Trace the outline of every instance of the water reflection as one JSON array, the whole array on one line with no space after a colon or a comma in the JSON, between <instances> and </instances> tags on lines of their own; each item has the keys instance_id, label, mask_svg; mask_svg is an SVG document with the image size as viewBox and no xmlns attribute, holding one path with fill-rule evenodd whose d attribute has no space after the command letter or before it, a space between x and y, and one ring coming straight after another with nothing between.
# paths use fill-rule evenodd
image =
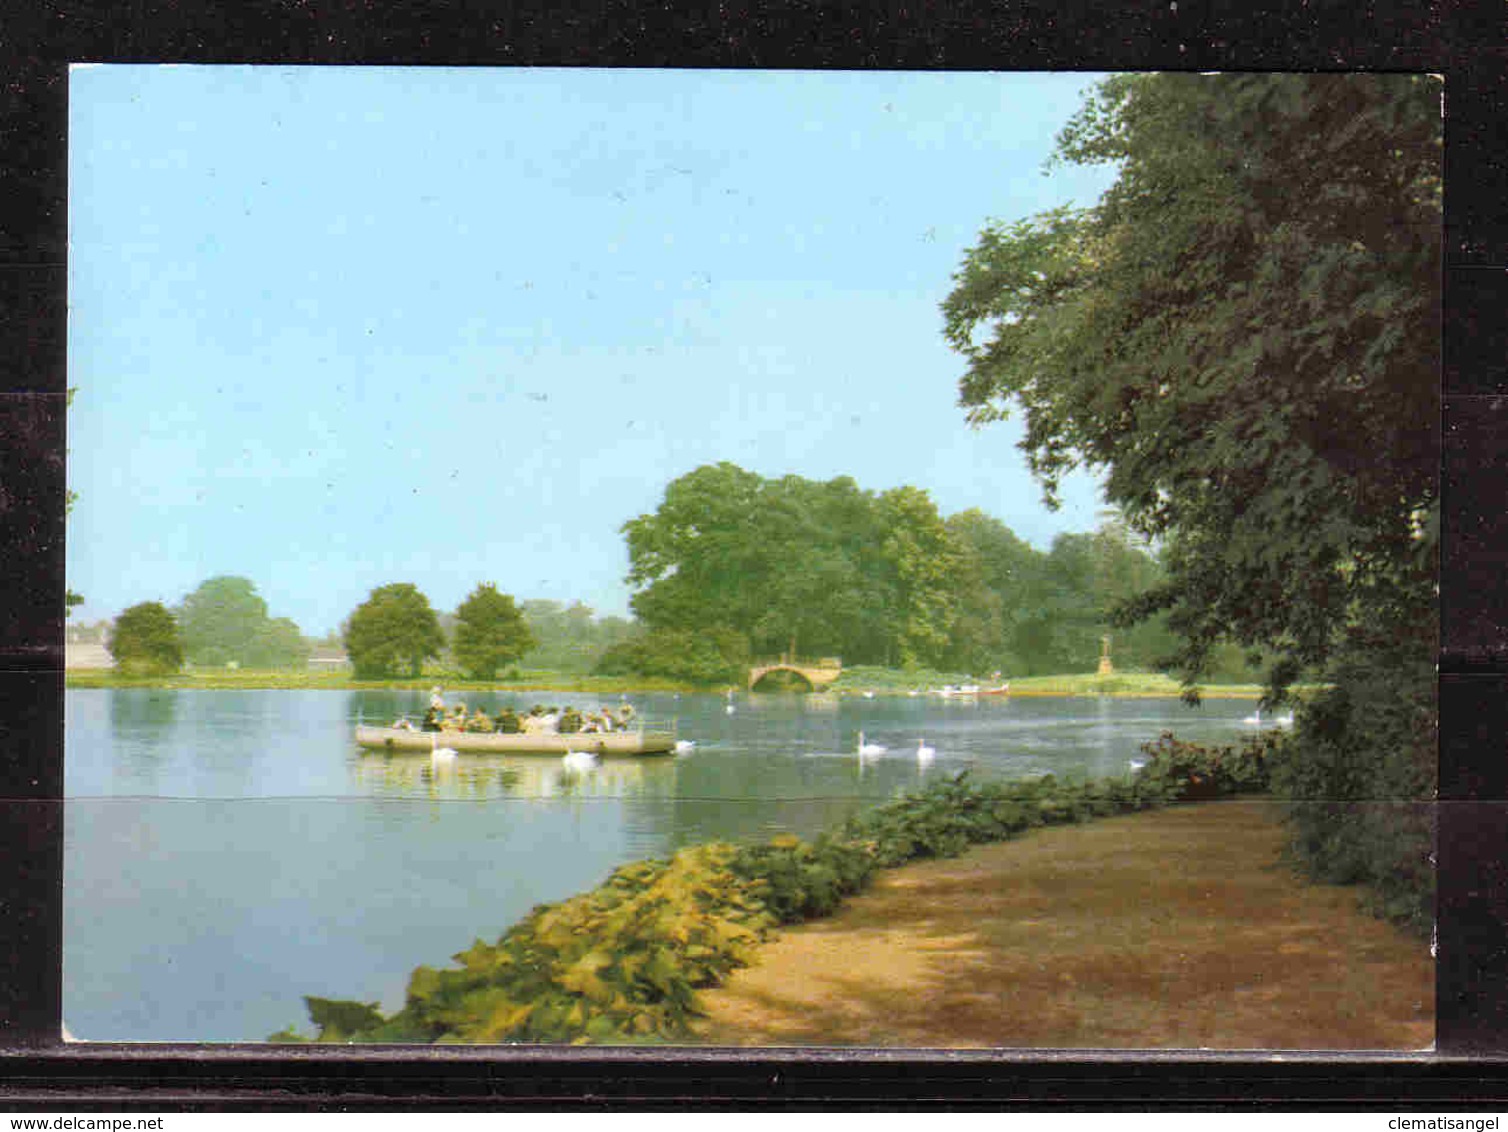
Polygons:
<instances>
[{"instance_id":1,"label":"water reflection","mask_svg":"<svg viewBox=\"0 0 1508 1132\"><path fill-rule=\"evenodd\" d=\"M143 734L157 738L171 728L175 720L179 693L175 690L157 689L118 689L109 698L111 728L117 736Z\"/></svg>"},{"instance_id":2,"label":"water reflection","mask_svg":"<svg viewBox=\"0 0 1508 1132\"><path fill-rule=\"evenodd\" d=\"M589 769L568 769L559 757L465 753L454 759L437 761L425 753L373 752L354 755L349 762L353 784L363 793L394 797L426 797L435 799L548 798L649 798L674 796L676 785L675 759L603 759Z\"/></svg>"}]
</instances>

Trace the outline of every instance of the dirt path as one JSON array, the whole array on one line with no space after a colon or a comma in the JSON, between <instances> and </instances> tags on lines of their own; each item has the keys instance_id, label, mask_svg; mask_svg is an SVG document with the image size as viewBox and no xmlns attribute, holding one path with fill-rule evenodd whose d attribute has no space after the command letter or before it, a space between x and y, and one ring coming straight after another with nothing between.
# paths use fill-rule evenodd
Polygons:
<instances>
[{"instance_id":1,"label":"dirt path","mask_svg":"<svg viewBox=\"0 0 1508 1132\"><path fill-rule=\"evenodd\" d=\"M1018 840L976 849L959 859L921 863L881 874L872 888L831 918L787 930L723 988L703 994L710 1016L701 1035L708 1044L786 1046L1299 1049L1425 1049L1433 1043L1434 973L1427 946L1362 912L1357 890L1302 883L1278 859L1284 835L1273 802L1244 800L1185 807L1036 831Z\"/></svg>"}]
</instances>

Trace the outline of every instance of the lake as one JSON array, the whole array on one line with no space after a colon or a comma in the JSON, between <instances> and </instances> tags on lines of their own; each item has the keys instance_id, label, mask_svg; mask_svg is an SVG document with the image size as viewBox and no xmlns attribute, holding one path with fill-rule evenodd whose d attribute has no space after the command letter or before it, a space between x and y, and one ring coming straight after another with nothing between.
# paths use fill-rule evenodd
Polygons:
<instances>
[{"instance_id":1,"label":"lake","mask_svg":"<svg viewBox=\"0 0 1508 1132\"><path fill-rule=\"evenodd\" d=\"M305 994L401 1005L409 973L418 964L441 966L478 937L491 941L538 903L563 899L598 884L615 866L703 840L763 838L782 830L808 836L865 807L966 768L977 777L1013 778L1047 773L1118 774L1164 729L1195 741L1228 742L1244 731L1251 702L1213 700L1193 709L1174 699L1011 698L958 701L927 697L737 695L730 704L722 695L633 694L627 697L643 719L672 722L696 748L682 757L606 761L594 770L572 775L553 757L463 755L451 766L432 766L428 756L364 753L351 741L354 724L422 713L428 694L417 691L204 691L72 689L66 693L63 1018L75 1037L111 1041L256 1041L292 1023L306 1030ZM532 692L467 695L471 708L618 705L618 696ZM860 733L887 752L862 762L855 756ZM921 767L914 752L923 738L938 754Z\"/></svg>"}]
</instances>

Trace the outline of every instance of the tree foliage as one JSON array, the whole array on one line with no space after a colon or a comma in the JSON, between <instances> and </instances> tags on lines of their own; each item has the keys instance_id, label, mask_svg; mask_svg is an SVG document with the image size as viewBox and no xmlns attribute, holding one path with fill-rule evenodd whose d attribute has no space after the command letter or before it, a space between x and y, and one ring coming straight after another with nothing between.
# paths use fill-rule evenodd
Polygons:
<instances>
[{"instance_id":1,"label":"tree foliage","mask_svg":"<svg viewBox=\"0 0 1508 1132\"><path fill-rule=\"evenodd\" d=\"M457 610L452 652L456 660L471 679L491 680L499 669L518 660L535 645L535 638L511 595L499 593L494 583L484 583L477 586Z\"/></svg>"},{"instance_id":2,"label":"tree foliage","mask_svg":"<svg viewBox=\"0 0 1508 1132\"><path fill-rule=\"evenodd\" d=\"M531 667L561 672L584 673L592 671L606 650L631 638L635 632L635 624L626 618L613 616L598 617L592 608L580 602L565 603L544 599L529 599L520 603L520 610L536 643L524 656Z\"/></svg>"},{"instance_id":3,"label":"tree foliage","mask_svg":"<svg viewBox=\"0 0 1508 1132\"><path fill-rule=\"evenodd\" d=\"M180 671L184 656L177 625L168 609L159 602L144 602L126 609L116 621L107 644L119 672L130 675L160 675Z\"/></svg>"},{"instance_id":4,"label":"tree foliage","mask_svg":"<svg viewBox=\"0 0 1508 1132\"><path fill-rule=\"evenodd\" d=\"M1051 498L1063 473L1083 463L1105 473L1106 495L1140 532L1166 541L1167 578L1133 612L1165 609L1182 642L1179 664L1191 679L1201 674L1222 638L1275 650L1277 690L1304 668L1322 665L1361 610L1431 606L1437 523L1437 388L1440 221L1440 89L1432 79L1403 76L1141 75L1107 80L1059 138L1061 161L1118 164L1119 178L1097 207L988 227L966 257L944 308L947 338L969 363L959 391L973 423L988 422L1017 407L1025 418L1024 450Z\"/></svg>"},{"instance_id":5,"label":"tree foliage","mask_svg":"<svg viewBox=\"0 0 1508 1132\"><path fill-rule=\"evenodd\" d=\"M445 644L436 615L427 598L411 583L394 583L374 589L367 600L354 611L346 623L343 643L358 679L378 679L396 675L419 676L424 660L439 656Z\"/></svg>"},{"instance_id":6,"label":"tree foliage","mask_svg":"<svg viewBox=\"0 0 1508 1132\"><path fill-rule=\"evenodd\" d=\"M1429 916L1429 796L1434 778L1434 652L1437 633L1439 270L1441 243L1441 90L1434 78L1397 75L1139 75L1106 80L1059 137L1059 161L1117 164L1119 178L1096 207L989 226L966 256L944 307L946 338L968 361L959 399L977 425L1019 410L1026 424L1022 446L1051 499L1064 472L1084 464L1103 473L1106 495L1137 531L1160 540L1165 574L1149 591L1117 608L1121 624L1161 610L1177 640L1176 667L1188 681L1201 677L1229 648L1266 653L1273 701L1306 671L1333 685L1306 709L1276 780L1296 802L1296 845L1322 876L1373 882L1391 911L1420 924Z\"/></svg>"},{"instance_id":7,"label":"tree foliage","mask_svg":"<svg viewBox=\"0 0 1508 1132\"><path fill-rule=\"evenodd\" d=\"M863 490L848 476L820 483L792 475L770 481L727 463L697 469L669 485L660 509L627 523L633 607L649 632L604 654L601 671L698 672L700 681L732 680L750 655L769 656L789 651L808 656L838 655L850 664L912 665L963 671L1029 674L1093 669L1114 598L1134 597L1161 577L1152 556L1132 544L1123 527L1092 536L1067 536L1046 556L1019 539L1001 522L975 510L944 519L929 494L909 485L880 493ZM1170 642L1160 627L1140 632L1133 646L1117 654L1126 662L1152 667ZM684 662L673 659L676 649L688 650ZM721 660L707 654L714 640Z\"/></svg>"},{"instance_id":8,"label":"tree foliage","mask_svg":"<svg viewBox=\"0 0 1508 1132\"><path fill-rule=\"evenodd\" d=\"M307 661L310 649L295 624L287 618L270 619L266 601L257 593L254 583L243 577L221 576L206 580L183 600L176 613L187 660L194 664L218 666L233 662L243 667L270 668L303 666Z\"/></svg>"}]
</instances>

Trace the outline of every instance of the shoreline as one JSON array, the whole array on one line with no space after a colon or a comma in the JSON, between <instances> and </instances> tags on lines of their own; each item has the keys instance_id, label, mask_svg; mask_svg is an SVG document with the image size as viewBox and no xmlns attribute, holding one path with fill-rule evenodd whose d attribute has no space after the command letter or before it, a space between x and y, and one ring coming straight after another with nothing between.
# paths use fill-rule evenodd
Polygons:
<instances>
[{"instance_id":1,"label":"shoreline","mask_svg":"<svg viewBox=\"0 0 1508 1132\"><path fill-rule=\"evenodd\" d=\"M608 696L643 694L725 694L726 686L702 687L665 680L541 673L534 678L482 682L454 678L438 673L382 681L358 680L345 673L256 671L230 672L221 670L185 673L162 677L126 677L107 669L71 669L64 672L65 689L252 690L295 691L428 691L438 683L448 692L489 694L545 692ZM978 697L969 701L1038 698L1179 699L1184 691L1169 678L1142 674L1104 677L1071 674L1056 676L1023 678L1006 696ZM809 694L847 698L931 698L921 688L857 684ZM1263 691L1258 685L1204 685L1197 688L1200 699L1260 699ZM756 696L790 694L755 692L740 688L738 694Z\"/></svg>"}]
</instances>

